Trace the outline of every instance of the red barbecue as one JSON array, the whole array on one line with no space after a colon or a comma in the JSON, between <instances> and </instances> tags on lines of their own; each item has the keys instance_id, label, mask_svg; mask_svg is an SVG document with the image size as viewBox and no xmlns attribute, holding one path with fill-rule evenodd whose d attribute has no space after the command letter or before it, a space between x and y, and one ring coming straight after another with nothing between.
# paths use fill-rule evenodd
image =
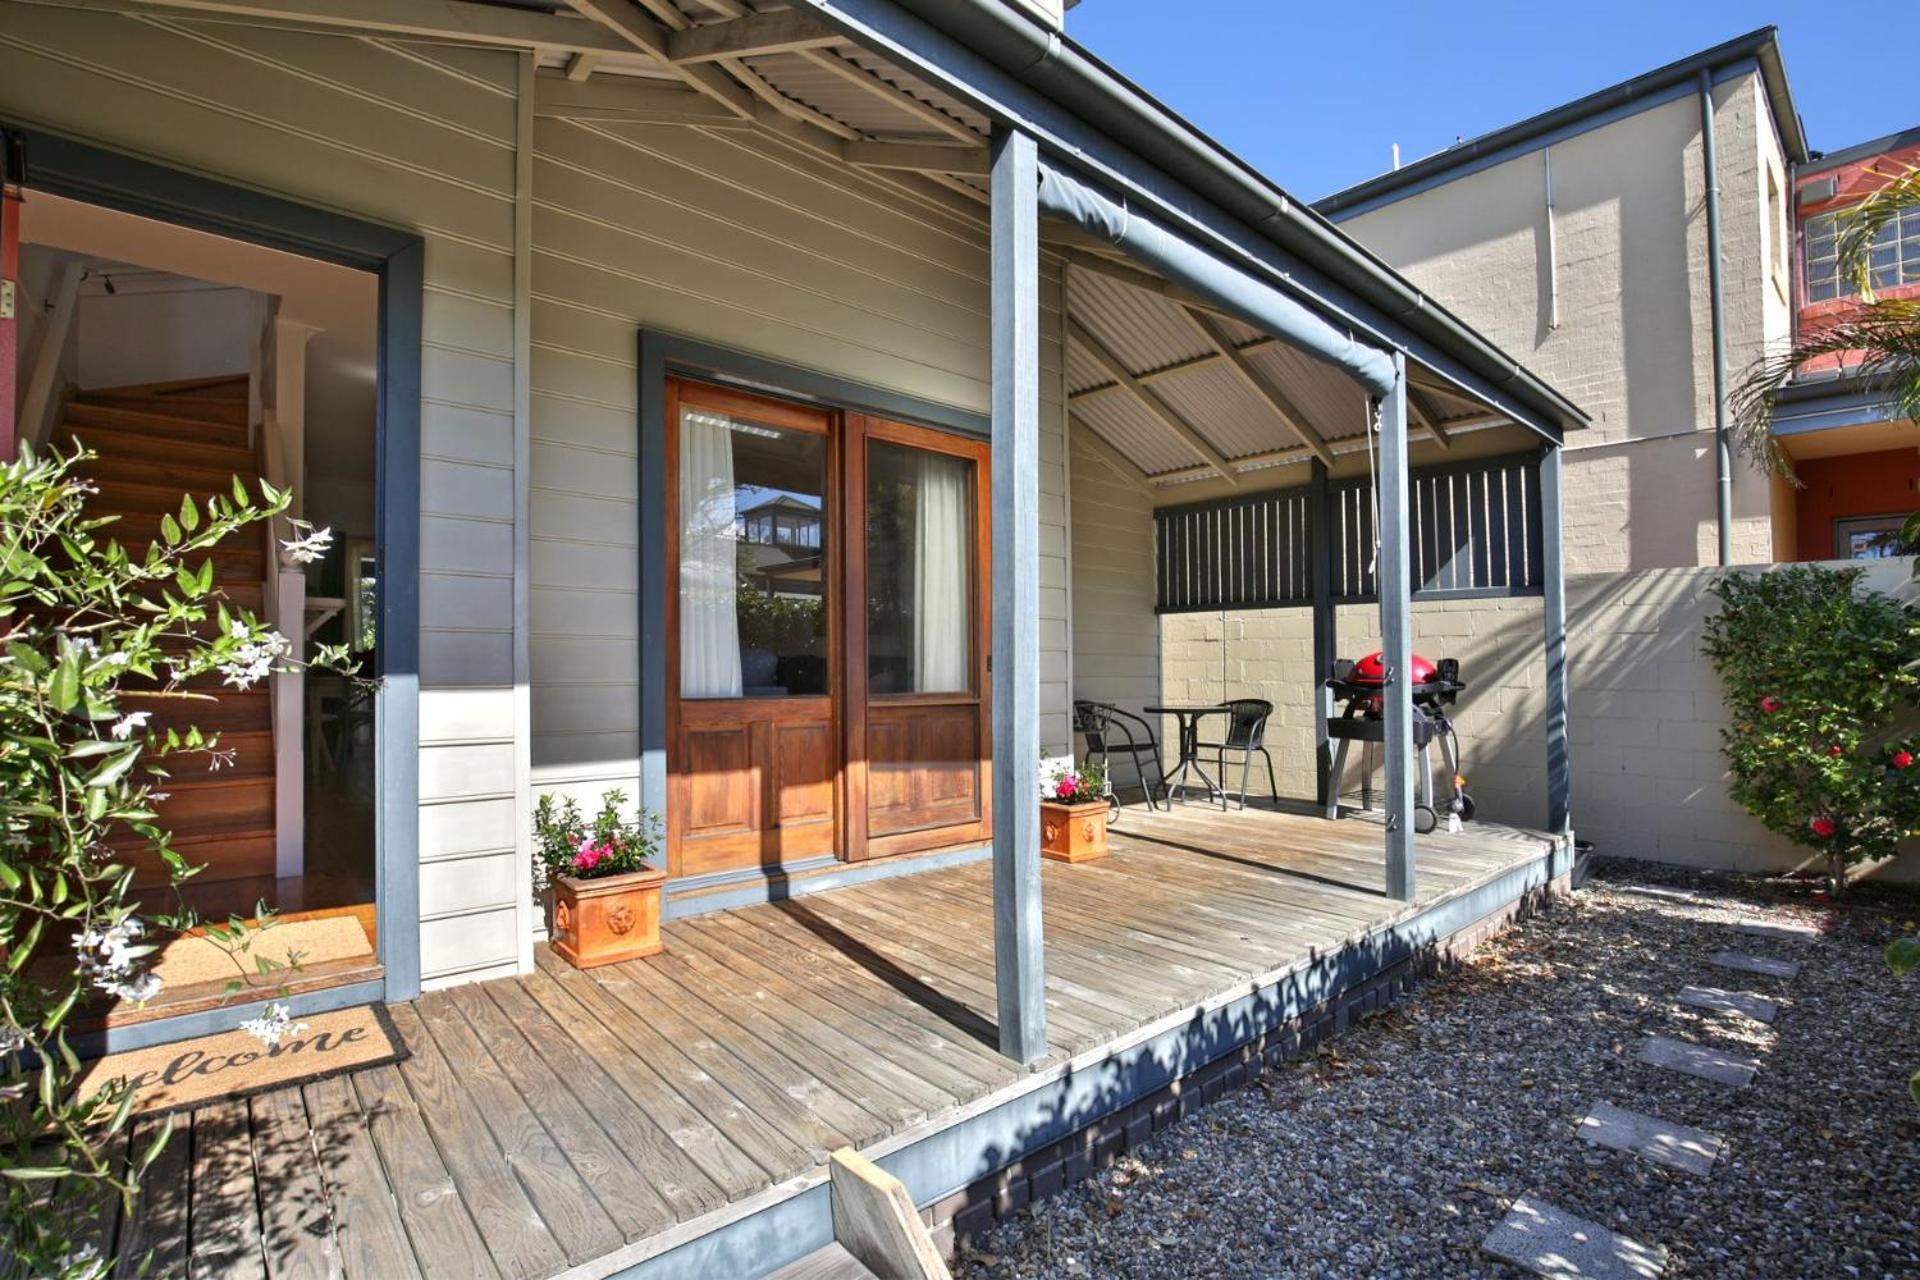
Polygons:
<instances>
[{"instance_id":1,"label":"red barbecue","mask_svg":"<svg viewBox=\"0 0 1920 1280\"><path fill-rule=\"evenodd\" d=\"M1416 832L1434 831L1443 813L1470 821L1475 807L1460 769L1458 736L1448 714L1463 688L1457 659L1445 658L1436 663L1416 654L1411 658L1413 742L1418 761L1418 786L1414 814ZM1331 697L1345 701L1339 715L1328 715L1328 734L1339 742L1329 783L1327 818L1338 818L1339 799L1350 743L1362 743L1362 807L1372 808L1372 772L1375 744L1384 744L1383 694L1395 678L1378 650L1358 660L1338 660L1326 687ZM1432 746L1439 743L1450 786L1447 801L1436 806L1432 775Z\"/></svg>"}]
</instances>

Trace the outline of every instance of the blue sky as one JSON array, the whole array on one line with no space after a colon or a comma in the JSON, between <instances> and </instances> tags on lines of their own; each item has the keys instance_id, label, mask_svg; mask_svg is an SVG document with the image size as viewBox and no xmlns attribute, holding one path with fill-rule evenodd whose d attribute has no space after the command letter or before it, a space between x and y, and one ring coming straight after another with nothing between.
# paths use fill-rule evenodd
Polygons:
<instances>
[{"instance_id":1,"label":"blue sky","mask_svg":"<svg viewBox=\"0 0 1920 1280\"><path fill-rule=\"evenodd\" d=\"M1083 0L1068 16L1068 30L1082 44L1301 198L1314 199L1388 168L1395 141L1405 162L1657 67L1762 25L1779 25L1789 80L1812 147L1827 151L1920 125L1920 81L1911 70L1920 51L1920 0L1776 0L1605 0L1579 5L1560 0L1345 0L1216 0L1192 5L1156 0Z\"/></svg>"}]
</instances>

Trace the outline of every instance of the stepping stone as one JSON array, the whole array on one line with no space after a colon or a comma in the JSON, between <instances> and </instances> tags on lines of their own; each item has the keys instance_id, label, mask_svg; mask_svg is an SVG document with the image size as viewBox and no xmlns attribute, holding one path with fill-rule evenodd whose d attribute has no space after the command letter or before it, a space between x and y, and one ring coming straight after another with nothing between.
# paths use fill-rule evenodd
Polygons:
<instances>
[{"instance_id":1,"label":"stepping stone","mask_svg":"<svg viewBox=\"0 0 1920 1280\"><path fill-rule=\"evenodd\" d=\"M1691 1174L1707 1174L1725 1149L1724 1140L1705 1131L1629 1111L1601 1102L1596 1104L1582 1122L1579 1131L1581 1138L1598 1145L1639 1155L1656 1163Z\"/></svg>"},{"instance_id":2,"label":"stepping stone","mask_svg":"<svg viewBox=\"0 0 1920 1280\"><path fill-rule=\"evenodd\" d=\"M1515 1201L1505 1219L1483 1240L1482 1249L1494 1256L1554 1280L1654 1280L1665 1268L1668 1254L1664 1248L1650 1247L1526 1195Z\"/></svg>"},{"instance_id":3,"label":"stepping stone","mask_svg":"<svg viewBox=\"0 0 1920 1280\"><path fill-rule=\"evenodd\" d=\"M1801 969L1799 963L1736 952L1720 951L1709 957L1709 963L1718 967L1753 973L1781 979L1793 979Z\"/></svg>"},{"instance_id":4,"label":"stepping stone","mask_svg":"<svg viewBox=\"0 0 1920 1280\"><path fill-rule=\"evenodd\" d=\"M1748 1085L1758 1071L1759 1059L1748 1056L1732 1054L1705 1046L1659 1036L1649 1036L1639 1056L1641 1062L1737 1087Z\"/></svg>"},{"instance_id":5,"label":"stepping stone","mask_svg":"<svg viewBox=\"0 0 1920 1280\"><path fill-rule=\"evenodd\" d=\"M1802 942L1817 939L1821 933L1818 927L1806 924L1753 921L1744 921L1735 925L1736 931L1745 935L1784 941Z\"/></svg>"},{"instance_id":6,"label":"stepping stone","mask_svg":"<svg viewBox=\"0 0 1920 1280\"><path fill-rule=\"evenodd\" d=\"M1659 886L1645 885L1620 885L1618 891L1626 894L1694 904L1700 901L1696 894L1688 891Z\"/></svg>"},{"instance_id":7,"label":"stepping stone","mask_svg":"<svg viewBox=\"0 0 1920 1280\"><path fill-rule=\"evenodd\" d=\"M1678 999L1680 1003L1694 1007L1713 1011L1734 1013L1765 1023L1771 1023L1777 1015L1778 1003L1755 994L1730 991L1718 988L1688 985L1679 992Z\"/></svg>"}]
</instances>

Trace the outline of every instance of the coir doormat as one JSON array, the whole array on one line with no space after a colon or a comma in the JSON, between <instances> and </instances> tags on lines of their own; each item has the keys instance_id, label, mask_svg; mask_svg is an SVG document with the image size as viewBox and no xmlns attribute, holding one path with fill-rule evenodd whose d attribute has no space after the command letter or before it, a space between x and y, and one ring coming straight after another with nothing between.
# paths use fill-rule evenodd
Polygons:
<instances>
[{"instance_id":1,"label":"coir doormat","mask_svg":"<svg viewBox=\"0 0 1920 1280\"><path fill-rule=\"evenodd\" d=\"M213 1099L239 1097L327 1077L345 1071L396 1062L409 1054L382 1006L362 1006L294 1019L301 1029L270 1050L250 1033L238 1030L106 1056L94 1062L78 1086L77 1096L88 1097L115 1078L129 1079L135 1092L134 1114L147 1114L175 1110Z\"/></svg>"}]
</instances>

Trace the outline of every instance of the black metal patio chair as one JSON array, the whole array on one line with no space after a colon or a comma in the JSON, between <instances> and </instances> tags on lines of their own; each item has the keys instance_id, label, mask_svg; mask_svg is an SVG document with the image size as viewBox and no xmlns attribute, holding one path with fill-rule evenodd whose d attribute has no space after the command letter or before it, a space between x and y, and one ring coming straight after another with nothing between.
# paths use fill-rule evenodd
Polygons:
<instances>
[{"instance_id":1,"label":"black metal patio chair","mask_svg":"<svg viewBox=\"0 0 1920 1280\"><path fill-rule=\"evenodd\" d=\"M1098 758L1104 771L1109 771L1108 785L1111 790L1110 760L1113 753L1124 753L1131 759L1150 809L1157 809L1155 789L1165 790L1165 774L1156 737L1147 721L1112 704L1088 700L1074 700L1074 730L1085 738L1088 759ZM1150 760L1154 770L1154 780L1150 783L1144 766Z\"/></svg>"},{"instance_id":2,"label":"black metal patio chair","mask_svg":"<svg viewBox=\"0 0 1920 1280\"><path fill-rule=\"evenodd\" d=\"M1238 699L1223 703L1229 719L1224 740L1212 742L1203 741L1197 744L1198 753L1214 753L1221 786L1223 809L1228 795L1225 772L1228 753L1239 753L1242 765L1242 779L1239 808L1245 809L1251 762L1256 753L1265 760L1272 799L1278 800L1277 779L1271 756L1264 744L1264 731L1274 708L1271 702L1260 699Z\"/></svg>"}]
</instances>

